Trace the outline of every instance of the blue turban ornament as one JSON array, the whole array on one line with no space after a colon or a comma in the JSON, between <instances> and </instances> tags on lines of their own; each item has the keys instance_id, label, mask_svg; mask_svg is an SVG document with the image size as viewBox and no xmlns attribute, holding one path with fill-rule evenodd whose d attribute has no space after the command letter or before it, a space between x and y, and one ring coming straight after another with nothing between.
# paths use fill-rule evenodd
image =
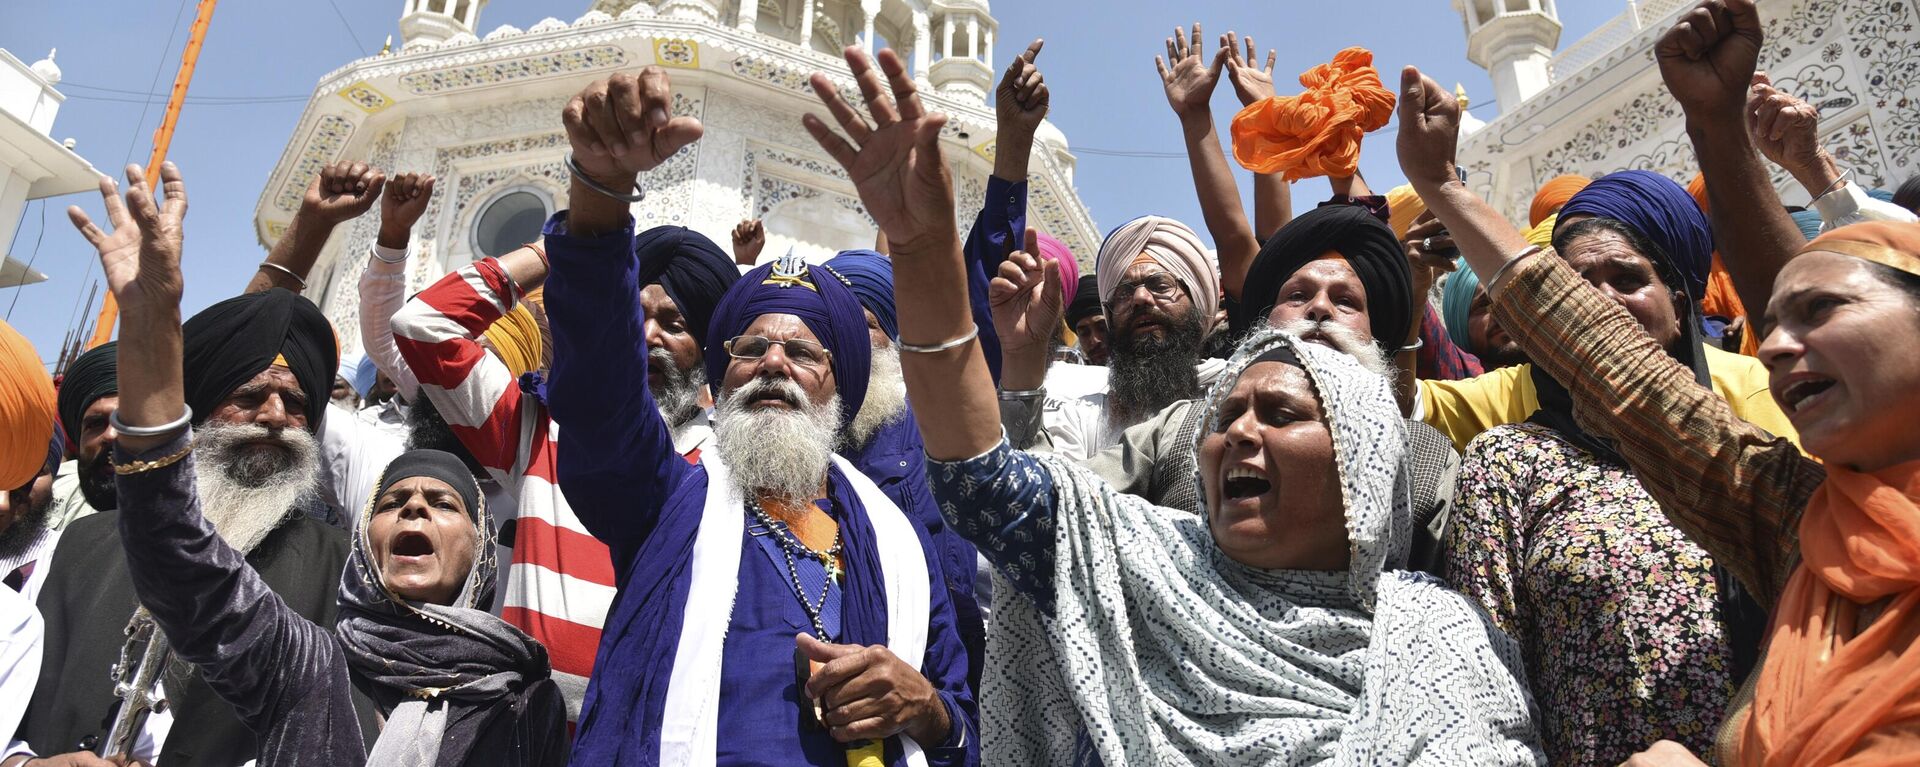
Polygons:
<instances>
[{"instance_id":1,"label":"blue turban ornament","mask_svg":"<svg viewBox=\"0 0 1920 767\"><path fill-rule=\"evenodd\" d=\"M849 281L853 291L865 309L872 312L884 332L897 342L899 336L897 314L893 290L893 264L889 258L875 251L862 249L842 251L824 265Z\"/></svg>"},{"instance_id":2,"label":"blue turban ornament","mask_svg":"<svg viewBox=\"0 0 1920 767\"><path fill-rule=\"evenodd\" d=\"M659 284L681 313L688 331L699 346L706 347L706 335L715 306L740 276L733 260L710 239L686 227L668 225L651 228L635 236L634 249L640 265L638 280L641 285Z\"/></svg>"},{"instance_id":3,"label":"blue turban ornament","mask_svg":"<svg viewBox=\"0 0 1920 767\"><path fill-rule=\"evenodd\" d=\"M703 349L708 379L718 390L731 359L723 343L743 333L761 314L789 314L797 316L831 354L831 367L841 401L842 425L850 423L862 406L869 381L872 346L862 306L847 279L824 267L811 266L792 253L747 272L726 292L715 309Z\"/></svg>"},{"instance_id":4,"label":"blue turban ornament","mask_svg":"<svg viewBox=\"0 0 1920 767\"><path fill-rule=\"evenodd\" d=\"M1557 230L1564 230L1570 218L1581 215L1617 220L1655 244L1661 253L1647 255L1666 273L1680 277L1689 298L1696 303L1704 297L1714 245L1710 224L1696 202L1681 185L1664 176L1649 171L1630 170L1607 174L1575 194L1561 210Z\"/></svg>"}]
</instances>

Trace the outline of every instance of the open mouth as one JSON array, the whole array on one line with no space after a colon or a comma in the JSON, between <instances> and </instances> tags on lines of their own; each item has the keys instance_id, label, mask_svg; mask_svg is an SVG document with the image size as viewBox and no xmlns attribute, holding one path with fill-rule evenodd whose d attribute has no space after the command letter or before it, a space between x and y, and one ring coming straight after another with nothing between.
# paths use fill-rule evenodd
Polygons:
<instances>
[{"instance_id":1,"label":"open mouth","mask_svg":"<svg viewBox=\"0 0 1920 767\"><path fill-rule=\"evenodd\" d=\"M1228 470L1222 486L1222 496L1229 501L1237 501L1264 496L1272 487L1271 481L1264 475L1250 468L1236 467Z\"/></svg>"},{"instance_id":2,"label":"open mouth","mask_svg":"<svg viewBox=\"0 0 1920 767\"><path fill-rule=\"evenodd\" d=\"M1788 384L1781 390L1780 401L1789 416L1818 404L1827 392L1833 388L1836 382L1832 379L1821 376L1811 375Z\"/></svg>"},{"instance_id":3,"label":"open mouth","mask_svg":"<svg viewBox=\"0 0 1920 767\"><path fill-rule=\"evenodd\" d=\"M394 539L390 549L390 554L395 558L411 560L418 560L435 554L433 543L429 537L423 533L415 531L405 531L398 534Z\"/></svg>"},{"instance_id":4,"label":"open mouth","mask_svg":"<svg viewBox=\"0 0 1920 767\"><path fill-rule=\"evenodd\" d=\"M749 396L745 404L750 407L757 407L777 406L789 409L796 409L800 408L800 403L789 397L787 393L775 388L768 387Z\"/></svg>"}]
</instances>

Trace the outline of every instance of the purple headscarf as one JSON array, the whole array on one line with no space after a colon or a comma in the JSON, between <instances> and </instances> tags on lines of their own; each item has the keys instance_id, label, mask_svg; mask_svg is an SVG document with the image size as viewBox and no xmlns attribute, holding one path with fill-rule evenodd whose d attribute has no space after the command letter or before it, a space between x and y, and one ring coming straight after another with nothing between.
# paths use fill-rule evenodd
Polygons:
<instances>
[{"instance_id":1,"label":"purple headscarf","mask_svg":"<svg viewBox=\"0 0 1920 767\"><path fill-rule=\"evenodd\" d=\"M1664 176L1644 170L1629 170L1609 174L1598 179L1574 195L1560 211L1557 229L1564 229L1571 217L1585 215L1620 221L1656 245L1663 252L1646 256L1665 259L1664 266L1683 279L1689 298L1696 302L1704 297L1714 244L1709 222L1685 187Z\"/></svg>"},{"instance_id":2,"label":"purple headscarf","mask_svg":"<svg viewBox=\"0 0 1920 767\"><path fill-rule=\"evenodd\" d=\"M824 267L812 266L791 254L747 272L726 292L715 309L703 351L708 379L719 390L731 359L723 343L744 332L761 314L791 314L799 317L831 355L831 367L841 400L842 424L850 423L863 404L870 373L871 347L863 307L846 279Z\"/></svg>"}]
</instances>

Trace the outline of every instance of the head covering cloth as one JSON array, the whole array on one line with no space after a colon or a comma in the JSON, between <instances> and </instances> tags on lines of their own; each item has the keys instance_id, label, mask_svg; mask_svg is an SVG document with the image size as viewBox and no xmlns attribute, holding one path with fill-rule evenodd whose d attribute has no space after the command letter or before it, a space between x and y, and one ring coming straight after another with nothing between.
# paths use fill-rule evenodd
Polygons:
<instances>
[{"instance_id":1,"label":"head covering cloth","mask_svg":"<svg viewBox=\"0 0 1920 767\"><path fill-rule=\"evenodd\" d=\"M708 380L719 386L732 359L723 343L743 333L757 317L767 314L789 314L798 317L831 354L831 368L841 401L842 425L849 424L861 408L869 382L872 346L861 304L847 280L828 268L810 266L792 253L747 272L721 299L714 312L703 353Z\"/></svg>"},{"instance_id":2,"label":"head covering cloth","mask_svg":"<svg viewBox=\"0 0 1920 767\"><path fill-rule=\"evenodd\" d=\"M545 363L541 328L525 302L519 302L489 326L483 334L497 354L516 378L544 367Z\"/></svg>"},{"instance_id":3,"label":"head covering cloth","mask_svg":"<svg viewBox=\"0 0 1920 767\"><path fill-rule=\"evenodd\" d=\"M1365 134L1384 126L1392 117L1396 95L1385 87L1373 63L1373 54L1363 47L1349 47L1337 53L1331 62L1317 66L1300 75L1299 81L1307 90L1298 96L1272 96L1247 106L1235 116L1231 124L1234 158L1244 167L1261 174L1280 174L1289 182L1317 176L1346 177L1357 173L1359 153Z\"/></svg>"},{"instance_id":4,"label":"head covering cloth","mask_svg":"<svg viewBox=\"0 0 1920 767\"><path fill-rule=\"evenodd\" d=\"M1405 252L1389 227L1363 208L1351 205L1326 205L1297 216L1268 239L1249 269L1233 328L1238 333L1263 323L1286 281L1303 266L1331 252L1339 253L1357 274L1366 291L1369 325L1376 344L1388 349L1400 347L1411 325L1412 283Z\"/></svg>"},{"instance_id":5,"label":"head covering cloth","mask_svg":"<svg viewBox=\"0 0 1920 767\"><path fill-rule=\"evenodd\" d=\"M319 433L326 410L338 357L331 325L313 303L285 289L276 288L219 301L183 323L183 363L187 404L192 408L194 424L201 424L234 390L275 364L284 364L295 377L307 401L307 431Z\"/></svg>"},{"instance_id":6,"label":"head covering cloth","mask_svg":"<svg viewBox=\"0 0 1920 767\"><path fill-rule=\"evenodd\" d=\"M1557 212L1577 193L1590 184L1591 180L1584 176L1569 174L1556 177L1543 184L1532 199L1529 208L1529 227L1536 227L1549 216Z\"/></svg>"},{"instance_id":7,"label":"head covering cloth","mask_svg":"<svg viewBox=\"0 0 1920 767\"><path fill-rule=\"evenodd\" d=\"M842 251L824 264L847 280L863 308L873 313L888 338L898 340L898 321L893 289L893 264L889 258L872 250L859 249Z\"/></svg>"},{"instance_id":8,"label":"head covering cloth","mask_svg":"<svg viewBox=\"0 0 1920 767\"><path fill-rule=\"evenodd\" d=\"M1220 290L1217 269L1197 233L1185 224L1169 218L1149 215L1139 217L1120 226L1107 236L1096 258L1096 271L1098 292L1103 306L1113 300L1113 293L1132 264L1143 254L1174 276L1187 293L1200 316L1203 329L1211 329L1220 304Z\"/></svg>"},{"instance_id":9,"label":"head covering cloth","mask_svg":"<svg viewBox=\"0 0 1920 767\"><path fill-rule=\"evenodd\" d=\"M84 352L70 362L64 374L57 398L60 420L67 438L76 446L82 442L84 414L99 399L117 394L117 341L110 341Z\"/></svg>"},{"instance_id":10,"label":"head covering cloth","mask_svg":"<svg viewBox=\"0 0 1920 767\"><path fill-rule=\"evenodd\" d=\"M704 349L714 309L728 289L740 279L741 271L728 254L706 236L685 227L668 225L651 228L635 236L634 245L640 264L639 281L641 285L659 284L681 313L689 332Z\"/></svg>"},{"instance_id":11,"label":"head covering cloth","mask_svg":"<svg viewBox=\"0 0 1920 767\"><path fill-rule=\"evenodd\" d=\"M1386 379L1361 368L1350 356L1262 327L1235 350L1205 401L1206 432L1218 428L1221 406L1244 373L1257 362L1295 360L1323 405L1341 491L1349 563L1344 571L1266 570L1242 565L1219 549L1205 515L1154 506L1135 496L1118 493L1081 466L1052 454L1034 456L1053 483L1056 523L1051 560L1037 565L1053 576L1049 616L1028 599L997 600L982 692L981 730L997 734L987 747L986 762L1016 764L1054 763L1091 748L1104 764L1291 764L1323 761L1331 754L1361 754L1384 765L1413 763L1419 753L1454 753L1475 764L1534 764L1541 760L1528 743L1496 734L1496 722L1526 720L1527 696L1515 675L1519 661L1509 638L1486 630L1475 612L1444 586L1404 571L1413 525L1404 458L1406 428Z\"/></svg>"},{"instance_id":12,"label":"head covering cloth","mask_svg":"<svg viewBox=\"0 0 1920 767\"><path fill-rule=\"evenodd\" d=\"M539 687L552 685L546 648L490 611L496 579L494 528L477 481L456 456L436 450L412 450L390 461L356 524L349 559L341 577L335 633L353 674L361 679L387 718L367 763L371 765L456 765L480 758L470 752L486 726L499 726L501 713L514 709L521 700L555 700L553 695L534 695ZM473 565L451 605L407 601L387 588L369 531L379 497L400 480L426 476L446 482L466 501L474 532Z\"/></svg>"},{"instance_id":13,"label":"head covering cloth","mask_svg":"<svg viewBox=\"0 0 1920 767\"><path fill-rule=\"evenodd\" d=\"M1477 274L1472 269L1460 268L1447 275L1442 291L1441 314L1449 339L1462 350L1473 351L1468 327L1471 307L1476 292L1480 284Z\"/></svg>"},{"instance_id":14,"label":"head covering cloth","mask_svg":"<svg viewBox=\"0 0 1920 767\"><path fill-rule=\"evenodd\" d=\"M1649 171L1629 170L1605 175L1574 195L1560 211L1559 226L1579 214L1616 220L1625 224L1654 244L1660 252L1646 255L1668 275L1680 277L1684 284L1669 286L1684 288L1690 299L1697 302L1704 294L1714 246L1710 224L1695 202L1680 185L1664 176Z\"/></svg>"},{"instance_id":15,"label":"head covering cloth","mask_svg":"<svg viewBox=\"0 0 1920 767\"><path fill-rule=\"evenodd\" d=\"M1093 275L1083 275L1077 281L1073 300L1068 301L1064 319L1069 327L1075 326L1084 318L1103 313L1102 301L1097 277Z\"/></svg>"},{"instance_id":16,"label":"head covering cloth","mask_svg":"<svg viewBox=\"0 0 1920 767\"><path fill-rule=\"evenodd\" d=\"M1063 288L1063 303L1070 304L1077 298L1080 276L1079 266L1069 248L1059 240L1044 232L1036 232L1036 239L1039 250L1038 257L1052 260L1057 264Z\"/></svg>"},{"instance_id":17,"label":"head covering cloth","mask_svg":"<svg viewBox=\"0 0 1920 767\"><path fill-rule=\"evenodd\" d=\"M1415 193L1410 185L1404 184L1389 190L1386 196L1388 205L1389 225L1396 238L1404 241L1415 219L1427 211L1423 200Z\"/></svg>"},{"instance_id":18,"label":"head covering cloth","mask_svg":"<svg viewBox=\"0 0 1920 767\"><path fill-rule=\"evenodd\" d=\"M12 491L25 485L40 474L56 424L56 396L51 379L33 346L9 324L0 320L0 491Z\"/></svg>"},{"instance_id":19,"label":"head covering cloth","mask_svg":"<svg viewBox=\"0 0 1920 767\"><path fill-rule=\"evenodd\" d=\"M1815 238L1802 249L1801 253L1817 251L1832 252L1859 258L1920 277L1920 224L1884 221L1858 223L1835 229Z\"/></svg>"}]
</instances>

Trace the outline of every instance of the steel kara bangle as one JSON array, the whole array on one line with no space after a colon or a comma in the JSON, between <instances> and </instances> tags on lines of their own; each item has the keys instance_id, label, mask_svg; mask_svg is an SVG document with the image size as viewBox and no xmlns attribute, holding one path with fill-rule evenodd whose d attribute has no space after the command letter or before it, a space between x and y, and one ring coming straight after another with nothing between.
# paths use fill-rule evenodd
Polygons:
<instances>
[{"instance_id":1,"label":"steel kara bangle","mask_svg":"<svg viewBox=\"0 0 1920 767\"><path fill-rule=\"evenodd\" d=\"M565 156L565 163L573 179L595 192L604 196L629 203L638 203L645 199L645 190L636 188L634 193L625 193L614 190L602 184L589 176L578 164L570 150ZM635 184L637 188L638 183L636 178Z\"/></svg>"},{"instance_id":2,"label":"steel kara bangle","mask_svg":"<svg viewBox=\"0 0 1920 767\"><path fill-rule=\"evenodd\" d=\"M941 343L930 345L917 345L901 342L896 345L901 351L915 353L936 353L959 347L977 338L980 327L976 324L971 326L968 332L957 338Z\"/></svg>"}]
</instances>

